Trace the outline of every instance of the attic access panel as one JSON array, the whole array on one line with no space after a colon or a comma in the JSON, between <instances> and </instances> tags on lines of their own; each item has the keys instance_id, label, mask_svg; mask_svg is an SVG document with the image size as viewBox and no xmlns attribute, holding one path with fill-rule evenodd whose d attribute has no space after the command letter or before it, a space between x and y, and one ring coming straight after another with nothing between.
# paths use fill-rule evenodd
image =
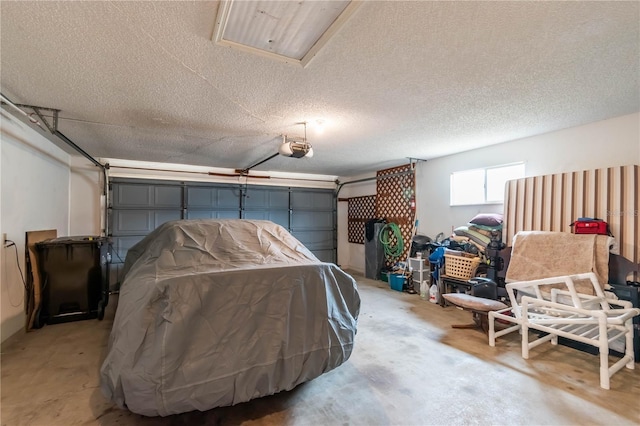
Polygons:
<instances>
[{"instance_id":1,"label":"attic access panel","mask_svg":"<svg viewBox=\"0 0 640 426\"><path fill-rule=\"evenodd\" d=\"M219 44L233 47L256 54L304 66L312 59L330 38L344 23L360 4L359 1L334 0L330 1L311 1L307 0L291 1L255 0L229 0L222 1L219 7L214 33L214 39Z\"/></svg>"}]
</instances>

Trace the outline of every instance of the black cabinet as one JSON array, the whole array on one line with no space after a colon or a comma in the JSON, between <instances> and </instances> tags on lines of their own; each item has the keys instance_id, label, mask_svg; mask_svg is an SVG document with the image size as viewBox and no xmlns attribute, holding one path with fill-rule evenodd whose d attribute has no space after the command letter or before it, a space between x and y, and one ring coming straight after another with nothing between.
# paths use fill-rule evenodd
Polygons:
<instances>
[{"instance_id":1,"label":"black cabinet","mask_svg":"<svg viewBox=\"0 0 640 426\"><path fill-rule=\"evenodd\" d=\"M640 307L640 287L631 285L617 284L611 284L611 291L621 300L630 301L635 308ZM640 362L640 315L633 318L634 334L634 354L636 363Z\"/></svg>"},{"instance_id":2,"label":"black cabinet","mask_svg":"<svg viewBox=\"0 0 640 426\"><path fill-rule=\"evenodd\" d=\"M108 300L109 264L111 255L110 246L106 238L86 236L64 237L47 240L36 244L38 256L38 265L40 269L42 302L36 322L36 328L46 323L50 324L85 319L95 318L102 319Z\"/></svg>"}]
</instances>

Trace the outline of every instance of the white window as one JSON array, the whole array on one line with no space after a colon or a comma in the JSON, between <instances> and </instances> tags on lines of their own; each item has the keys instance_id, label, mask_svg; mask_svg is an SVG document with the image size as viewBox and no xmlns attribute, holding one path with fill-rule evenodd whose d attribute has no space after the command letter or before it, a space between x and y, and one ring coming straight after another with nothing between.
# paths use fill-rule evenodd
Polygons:
<instances>
[{"instance_id":1,"label":"white window","mask_svg":"<svg viewBox=\"0 0 640 426\"><path fill-rule=\"evenodd\" d=\"M450 185L450 205L497 204L504 202L504 197L505 183L509 180L521 178L525 175L524 163L512 164L492 167L455 172L451 174Z\"/></svg>"}]
</instances>

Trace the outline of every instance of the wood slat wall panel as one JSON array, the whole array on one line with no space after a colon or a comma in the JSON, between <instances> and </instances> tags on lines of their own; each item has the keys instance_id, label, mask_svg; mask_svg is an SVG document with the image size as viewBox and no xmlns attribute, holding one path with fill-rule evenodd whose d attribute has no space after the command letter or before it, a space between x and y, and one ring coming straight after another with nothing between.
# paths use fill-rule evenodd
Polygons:
<instances>
[{"instance_id":1,"label":"wood slat wall panel","mask_svg":"<svg viewBox=\"0 0 640 426\"><path fill-rule=\"evenodd\" d=\"M640 262L640 207L639 184L640 166L633 165L531 177L509 181L506 186L504 208L505 226L503 232L504 240L508 245L518 231L533 230L571 232L570 224L579 217L595 217L603 219L609 223L611 231L620 246L620 255L636 263Z\"/></svg>"}]
</instances>

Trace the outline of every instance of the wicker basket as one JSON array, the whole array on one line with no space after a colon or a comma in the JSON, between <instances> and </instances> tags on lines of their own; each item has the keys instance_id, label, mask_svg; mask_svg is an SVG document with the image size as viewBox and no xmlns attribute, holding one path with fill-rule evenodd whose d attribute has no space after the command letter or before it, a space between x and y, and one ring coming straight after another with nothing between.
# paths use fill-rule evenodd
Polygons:
<instances>
[{"instance_id":1,"label":"wicker basket","mask_svg":"<svg viewBox=\"0 0 640 426\"><path fill-rule=\"evenodd\" d=\"M444 275L455 278L467 280L473 277L480 262L480 258L476 257L470 258L462 256L445 254L445 271Z\"/></svg>"}]
</instances>

